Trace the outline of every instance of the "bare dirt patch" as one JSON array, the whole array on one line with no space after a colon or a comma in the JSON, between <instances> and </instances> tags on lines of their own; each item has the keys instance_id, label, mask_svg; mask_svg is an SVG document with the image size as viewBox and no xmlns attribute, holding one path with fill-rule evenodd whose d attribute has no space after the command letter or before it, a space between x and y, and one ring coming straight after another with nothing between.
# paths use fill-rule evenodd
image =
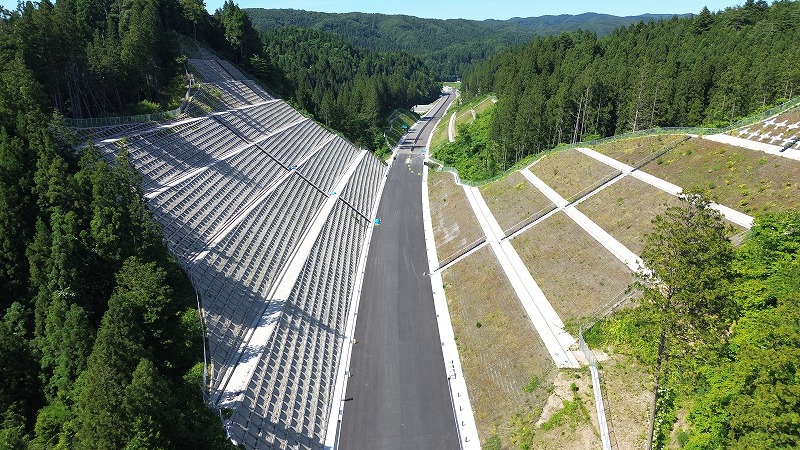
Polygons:
<instances>
[{"instance_id":1,"label":"bare dirt patch","mask_svg":"<svg viewBox=\"0 0 800 450\"><path fill-rule=\"evenodd\" d=\"M501 179L480 187L481 192L495 218L503 229L507 231L519 224L541 215L551 210L555 207L542 193L527 181L519 172L516 171Z\"/></svg>"},{"instance_id":2,"label":"bare dirt patch","mask_svg":"<svg viewBox=\"0 0 800 450\"><path fill-rule=\"evenodd\" d=\"M570 201L579 198L620 172L617 170L581 153L574 149L563 151L552 152L528 169L566 199Z\"/></svg>"},{"instance_id":3,"label":"bare dirt patch","mask_svg":"<svg viewBox=\"0 0 800 450\"><path fill-rule=\"evenodd\" d=\"M516 429L515 421L523 417L526 422L534 422L539 417L556 373L556 369L540 338L525 313L492 250L487 246L455 264L442 273L449 310L480 438L484 443L493 433L497 435L505 446L509 446Z\"/></svg>"},{"instance_id":4,"label":"bare dirt patch","mask_svg":"<svg viewBox=\"0 0 800 450\"><path fill-rule=\"evenodd\" d=\"M646 172L669 181L686 189L697 187L708 192L712 199L721 204L752 215L769 210L781 211L800 207L800 162L762 152L697 138L685 142L643 167Z\"/></svg>"},{"instance_id":5,"label":"bare dirt patch","mask_svg":"<svg viewBox=\"0 0 800 450\"><path fill-rule=\"evenodd\" d=\"M451 173L429 171L428 182L431 215L438 260L443 261L465 248L483 236L482 229L474 214L462 187L456 184Z\"/></svg>"},{"instance_id":6,"label":"bare dirt patch","mask_svg":"<svg viewBox=\"0 0 800 450\"><path fill-rule=\"evenodd\" d=\"M598 243L563 212L558 212L515 238L512 243L534 278L552 305L569 329L575 331L585 318L593 316L602 308L615 300L633 280L633 275L629 269Z\"/></svg>"},{"instance_id":7,"label":"bare dirt patch","mask_svg":"<svg viewBox=\"0 0 800 450\"><path fill-rule=\"evenodd\" d=\"M578 449L602 449L590 375L587 368L579 371L573 370L560 370L555 380L553 390L549 398L542 415L531 432L526 443L533 449L561 449L565 450Z\"/></svg>"}]
</instances>

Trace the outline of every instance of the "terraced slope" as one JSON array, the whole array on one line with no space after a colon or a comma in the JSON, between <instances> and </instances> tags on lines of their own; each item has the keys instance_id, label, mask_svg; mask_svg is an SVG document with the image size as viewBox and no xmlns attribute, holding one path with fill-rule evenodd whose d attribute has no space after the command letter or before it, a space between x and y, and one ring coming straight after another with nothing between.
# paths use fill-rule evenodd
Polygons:
<instances>
[{"instance_id":1,"label":"terraced slope","mask_svg":"<svg viewBox=\"0 0 800 450\"><path fill-rule=\"evenodd\" d=\"M85 134L106 138L95 145L110 162L125 148L134 167L139 171L148 202L171 250L190 276L199 298L205 328L209 370L207 384L213 404L229 411L226 427L233 441L251 449L291 448L322 449L328 430L342 342L357 270L378 192L387 167L382 162L299 114L283 101L274 98L230 64L199 48L189 62L196 83L186 113L165 124L115 128L115 133Z\"/></svg>"}]
</instances>

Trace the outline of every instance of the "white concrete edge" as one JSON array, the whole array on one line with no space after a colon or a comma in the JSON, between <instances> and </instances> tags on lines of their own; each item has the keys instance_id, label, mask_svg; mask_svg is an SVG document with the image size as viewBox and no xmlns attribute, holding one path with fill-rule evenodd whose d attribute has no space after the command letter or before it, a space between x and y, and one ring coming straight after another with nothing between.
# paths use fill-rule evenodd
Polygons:
<instances>
[{"instance_id":1,"label":"white concrete edge","mask_svg":"<svg viewBox=\"0 0 800 450\"><path fill-rule=\"evenodd\" d=\"M578 147L580 148L576 148L577 151L615 169L619 170L624 173L628 173L633 171L635 169L633 167L619 161L592 149L583 147Z\"/></svg>"},{"instance_id":2,"label":"white concrete edge","mask_svg":"<svg viewBox=\"0 0 800 450\"><path fill-rule=\"evenodd\" d=\"M578 225L597 242L621 262L627 266L634 273L644 266L643 261L635 254L587 216L572 205L564 209L565 213Z\"/></svg>"},{"instance_id":3,"label":"white concrete edge","mask_svg":"<svg viewBox=\"0 0 800 450\"><path fill-rule=\"evenodd\" d=\"M238 350L235 358L236 364L227 370L220 389L214 396L216 402L225 407L230 407L239 403L263 352L284 308L280 308L271 314L263 314L246 334ZM279 283L269 297L268 306L276 302L287 302L296 283L339 197L331 195L322 206L297 247L291 256L288 264L279 276ZM368 152L364 151L354 158L335 190L339 192L347 183L356 169ZM251 355L246 361L242 361L243 355Z\"/></svg>"},{"instance_id":4,"label":"white concrete edge","mask_svg":"<svg viewBox=\"0 0 800 450\"><path fill-rule=\"evenodd\" d=\"M451 143L455 141L455 123L456 115L451 113L450 118L448 125L448 139ZM435 127L434 130L435 132Z\"/></svg>"},{"instance_id":5,"label":"white concrete edge","mask_svg":"<svg viewBox=\"0 0 800 450\"><path fill-rule=\"evenodd\" d=\"M486 226L483 232L491 231L492 235L491 241L498 242L503 238L505 234L502 228L499 224L485 201L479 188L464 185L464 190L469 190L478 209L473 211L477 214L480 211L479 222L482 218ZM489 237L487 234L487 241Z\"/></svg>"},{"instance_id":6,"label":"white concrete edge","mask_svg":"<svg viewBox=\"0 0 800 450\"><path fill-rule=\"evenodd\" d=\"M598 371L596 366L590 364L590 372L592 380L593 393L595 398L595 405L600 432L603 450L612 450L612 449L603 400Z\"/></svg>"},{"instance_id":7,"label":"white concrete edge","mask_svg":"<svg viewBox=\"0 0 800 450\"><path fill-rule=\"evenodd\" d=\"M558 209L562 209L568 205L568 202L559 194L530 171L526 168L519 171L530 183L547 197Z\"/></svg>"},{"instance_id":8,"label":"white concrete edge","mask_svg":"<svg viewBox=\"0 0 800 450\"><path fill-rule=\"evenodd\" d=\"M454 99L434 126L426 143L422 180L422 201L423 219L429 268L438 328L442 347L443 363L447 372L454 416L459 434L461 448L466 450L480 449L480 441L460 359L442 281L441 272L433 273L434 269L438 267L438 263L430 209L430 201L428 189L428 177L430 169L426 163L430 160L430 145L435 131L455 100ZM448 371L448 360L452 362L453 371Z\"/></svg>"},{"instance_id":9,"label":"white concrete edge","mask_svg":"<svg viewBox=\"0 0 800 450\"><path fill-rule=\"evenodd\" d=\"M448 377L448 381L460 443L462 449L480 449L480 440L458 351L440 271L433 272L438 266L438 260L433 229L428 188L428 177L429 167L424 164L422 180L422 200L423 218L429 270L437 322L442 348L443 361Z\"/></svg>"},{"instance_id":10,"label":"white concrete edge","mask_svg":"<svg viewBox=\"0 0 800 450\"><path fill-rule=\"evenodd\" d=\"M579 364L568 348L577 341L563 329L564 325L562 321L539 287L515 250L508 240L501 241L489 222L496 221L477 188L462 185L471 207L482 228L484 233L495 254L521 305L528 315L529 319L539 335L557 367L568 367L577 368Z\"/></svg>"},{"instance_id":11,"label":"white concrete edge","mask_svg":"<svg viewBox=\"0 0 800 450\"><path fill-rule=\"evenodd\" d=\"M634 170L634 168L618 161L612 158L587 148L578 148L577 150L605 164L622 171L624 176L629 175L635 178L674 196L678 196L683 192L683 188L667 181L649 174L641 170ZM712 202L709 206L721 213L727 220L745 228L750 229L755 221L753 217L726 206ZM730 143L719 140L710 139L723 143ZM714 135L721 136L733 138L732 136L724 135ZM710 138L715 136L709 136L704 138Z\"/></svg>"},{"instance_id":12,"label":"white concrete edge","mask_svg":"<svg viewBox=\"0 0 800 450\"><path fill-rule=\"evenodd\" d=\"M444 265L439 265L437 269L434 270L434 272L439 272L446 269L464 259L483 248L485 246L489 244L488 242L484 240L485 241L477 245L468 251L462 254L455 259L449 262Z\"/></svg>"},{"instance_id":13,"label":"white concrete edge","mask_svg":"<svg viewBox=\"0 0 800 450\"><path fill-rule=\"evenodd\" d=\"M264 190L238 213L222 224L211 234L207 246L190 261L195 262L205 257L209 251L217 246L242 222L247 218L249 214L261 204L265 200L295 172L293 170L289 170L275 180ZM299 167L318 152L326 145L334 139L337 135L332 134L321 142L312 151L305 155L297 162L296 166ZM362 155L355 158L360 160L363 156ZM338 181L341 182L342 178Z\"/></svg>"},{"instance_id":14,"label":"white concrete edge","mask_svg":"<svg viewBox=\"0 0 800 450\"><path fill-rule=\"evenodd\" d=\"M349 367L351 359L358 313L363 285L363 281L373 233L375 225L370 222L362 246L362 250L353 286L355 287L352 294L348 315L339 352L337 371L334 383L334 391L332 395L327 416L324 446L325 450L332 450L338 447L340 435L340 427L343 416L344 402L349 375ZM383 175L377 194L370 217L374 218L377 214L387 177ZM392 165L391 160L385 170L387 174Z\"/></svg>"},{"instance_id":15,"label":"white concrete edge","mask_svg":"<svg viewBox=\"0 0 800 450\"><path fill-rule=\"evenodd\" d=\"M759 151L777 156L795 160L800 160L800 150L794 149L789 149L783 150L783 147L772 144L741 138L724 134L717 134L713 135L706 135L701 138L748 149Z\"/></svg>"}]
</instances>

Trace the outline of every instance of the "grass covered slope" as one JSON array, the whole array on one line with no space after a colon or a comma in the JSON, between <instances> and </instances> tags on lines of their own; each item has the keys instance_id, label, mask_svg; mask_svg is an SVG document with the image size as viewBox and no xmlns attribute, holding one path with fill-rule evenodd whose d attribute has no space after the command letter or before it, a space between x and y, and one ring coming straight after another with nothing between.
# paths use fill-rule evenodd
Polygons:
<instances>
[{"instance_id":1,"label":"grass covered slope","mask_svg":"<svg viewBox=\"0 0 800 450\"><path fill-rule=\"evenodd\" d=\"M783 211L800 207L800 162L761 152L702 139L692 139L683 143L641 169L646 172L688 189L696 187L706 191L714 201L752 215L769 211Z\"/></svg>"},{"instance_id":2,"label":"grass covered slope","mask_svg":"<svg viewBox=\"0 0 800 450\"><path fill-rule=\"evenodd\" d=\"M528 169L563 197L569 201L579 198L621 172L609 166L579 152L574 149L563 151L555 151L538 160L538 161Z\"/></svg>"},{"instance_id":3,"label":"grass covered slope","mask_svg":"<svg viewBox=\"0 0 800 450\"><path fill-rule=\"evenodd\" d=\"M545 214L555 208L554 204L531 184L518 172L512 172L511 174L494 182L483 185L479 189L495 218L503 230L507 232L515 227Z\"/></svg>"},{"instance_id":4,"label":"grass covered slope","mask_svg":"<svg viewBox=\"0 0 800 450\"><path fill-rule=\"evenodd\" d=\"M679 198L630 176L627 176L580 203L577 208L638 256L644 247L644 236L653 230L651 221L658 215L663 213L667 207L679 204Z\"/></svg>"},{"instance_id":5,"label":"grass covered slope","mask_svg":"<svg viewBox=\"0 0 800 450\"><path fill-rule=\"evenodd\" d=\"M575 332L582 321L593 316L619 296L633 280L633 276L629 269L611 254L575 223L564 212L558 212L514 239L512 244L553 307L568 327L568 331Z\"/></svg>"},{"instance_id":6,"label":"grass covered slope","mask_svg":"<svg viewBox=\"0 0 800 450\"><path fill-rule=\"evenodd\" d=\"M388 128L384 129L385 135L389 142L390 147L396 145L403 135L407 132L408 128L418 121L420 116L412 111L403 109L395 109L387 120Z\"/></svg>"},{"instance_id":7,"label":"grass covered slope","mask_svg":"<svg viewBox=\"0 0 800 450\"><path fill-rule=\"evenodd\" d=\"M540 338L527 317L491 248L485 247L443 271L443 280L454 331L480 438L484 446L494 434L506 445L510 445L522 425L536 423L550 391L556 371L553 363Z\"/></svg>"},{"instance_id":8,"label":"grass covered slope","mask_svg":"<svg viewBox=\"0 0 800 450\"><path fill-rule=\"evenodd\" d=\"M673 145L681 140L686 139L686 135L662 135L657 135L618 140L590 146L590 148L613 158L630 166L635 167L646 162L649 158Z\"/></svg>"},{"instance_id":9,"label":"grass covered slope","mask_svg":"<svg viewBox=\"0 0 800 450\"><path fill-rule=\"evenodd\" d=\"M437 253L440 262L444 261L483 237L483 232L471 208L463 188L455 183L451 173L429 171L428 184L432 221Z\"/></svg>"}]
</instances>

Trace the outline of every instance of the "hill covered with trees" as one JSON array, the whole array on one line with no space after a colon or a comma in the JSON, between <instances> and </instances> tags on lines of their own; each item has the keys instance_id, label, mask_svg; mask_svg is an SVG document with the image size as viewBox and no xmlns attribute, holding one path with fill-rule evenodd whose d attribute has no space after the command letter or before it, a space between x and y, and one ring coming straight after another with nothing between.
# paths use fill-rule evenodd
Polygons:
<instances>
[{"instance_id":1,"label":"hill covered with trees","mask_svg":"<svg viewBox=\"0 0 800 450\"><path fill-rule=\"evenodd\" d=\"M800 82L800 62L797 49L800 45L800 29L795 25L800 18L800 3L785 1L767 2L749 0L742 6L711 14L706 8L696 17L637 24L617 30L603 39L585 31L538 38L526 45L509 49L470 68L463 78L463 92L467 98L493 92L500 98L493 117L484 119L487 136L471 140L487 143L476 147L465 139L439 151L438 157L449 164L457 160L482 168L478 177L492 176L525 156L564 143L655 127L722 125L797 95Z\"/></svg>"},{"instance_id":2,"label":"hill covered with trees","mask_svg":"<svg viewBox=\"0 0 800 450\"><path fill-rule=\"evenodd\" d=\"M358 47L369 50L385 52L403 51L423 59L431 68L440 80L454 80L461 76L465 68L494 54L510 45L520 45L529 41L538 35L551 35L581 29L603 35L612 32L615 28L640 22L671 17L667 15L647 15L622 17L591 13L576 15L547 16L504 20L486 20L482 21L458 19L447 20L422 18L404 15L369 14L356 12L340 14L315 12L290 9L245 8L255 28L262 32L279 29L290 25L332 33Z\"/></svg>"},{"instance_id":3,"label":"hill covered with trees","mask_svg":"<svg viewBox=\"0 0 800 450\"><path fill-rule=\"evenodd\" d=\"M138 177L123 151L115 164L107 164L92 147L76 152L74 138L54 112L79 117L111 112L123 113L147 101L157 108L175 94L183 94L177 30L191 31L182 3L141 0L100 3L83 0L27 3L14 12L3 11L0 26L0 310L0 448L225 448L230 446L220 421L203 401L203 335L195 296L190 282L163 244L161 232L146 206ZM206 21L220 23L204 12Z\"/></svg>"},{"instance_id":4,"label":"hill covered with trees","mask_svg":"<svg viewBox=\"0 0 800 450\"><path fill-rule=\"evenodd\" d=\"M383 120L395 108L409 109L415 104L427 103L436 98L441 87L436 81L432 73L420 59L403 52L378 52L362 50L344 41L333 34L291 26L264 33L264 57L280 75L271 79L271 86L284 96L293 100L300 107L313 113L316 118L327 125L342 132L356 143L375 149L384 146L382 131ZM274 84L276 79L281 79L282 83Z\"/></svg>"}]
</instances>

